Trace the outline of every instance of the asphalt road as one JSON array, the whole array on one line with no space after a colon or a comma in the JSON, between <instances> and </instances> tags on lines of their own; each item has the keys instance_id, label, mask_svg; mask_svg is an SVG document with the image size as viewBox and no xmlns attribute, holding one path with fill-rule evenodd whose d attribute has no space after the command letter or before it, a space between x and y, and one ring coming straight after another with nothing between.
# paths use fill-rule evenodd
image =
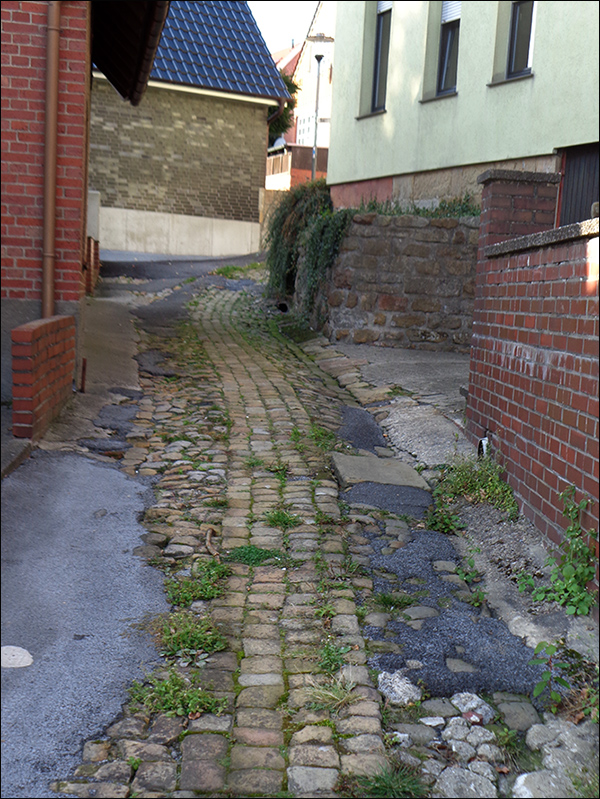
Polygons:
<instances>
[{"instance_id":1,"label":"asphalt road","mask_svg":"<svg viewBox=\"0 0 600 799\"><path fill-rule=\"evenodd\" d=\"M142 621L145 615L167 611L160 574L131 553L141 543L139 536L145 531L136 519L149 499L149 488L108 465L95 462L81 455L37 452L2 482L2 645L23 647L34 657L31 667L2 669L2 797L50 797L49 781L68 774L78 762L83 740L102 734L103 728L115 719L126 697L125 686L158 659L149 635L131 626Z\"/></svg>"}]
</instances>

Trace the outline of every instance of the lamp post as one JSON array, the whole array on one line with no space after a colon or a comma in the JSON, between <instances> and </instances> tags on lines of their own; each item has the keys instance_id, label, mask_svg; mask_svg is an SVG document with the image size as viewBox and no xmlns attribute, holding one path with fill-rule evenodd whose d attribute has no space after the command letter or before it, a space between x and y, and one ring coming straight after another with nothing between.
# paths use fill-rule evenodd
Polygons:
<instances>
[{"instance_id":1,"label":"lamp post","mask_svg":"<svg viewBox=\"0 0 600 799\"><path fill-rule=\"evenodd\" d=\"M312 153L312 173L311 177L313 182L316 178L317 154L317 143L318 121L319 99L320 75L320 64L324 56L321 54L316 54L315 58L317 62L317 80L316 93L315 118L314 143Z\"/></svg>"}]
</instances>

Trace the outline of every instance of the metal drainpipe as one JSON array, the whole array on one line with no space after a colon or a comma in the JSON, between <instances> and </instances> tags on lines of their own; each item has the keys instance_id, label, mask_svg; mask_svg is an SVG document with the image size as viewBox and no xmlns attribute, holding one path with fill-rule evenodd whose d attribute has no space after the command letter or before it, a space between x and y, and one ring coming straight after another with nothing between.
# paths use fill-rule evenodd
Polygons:
<instances>
[{"instance_id":1,"label":"metal drainpipe","mask_svg":"<svg viewBox=\"0 0 600 799\"><path fill-rule=\"evenodd\" d=\"M56 226L56 192L57 146L58 93L59 77L59 44L61 5L59 0L51 0L48 5L46 77L45 133L44 184L43 254L42 269L42 318L52 317L55 312L55 248Z\"/></svg>"}]
</instances>

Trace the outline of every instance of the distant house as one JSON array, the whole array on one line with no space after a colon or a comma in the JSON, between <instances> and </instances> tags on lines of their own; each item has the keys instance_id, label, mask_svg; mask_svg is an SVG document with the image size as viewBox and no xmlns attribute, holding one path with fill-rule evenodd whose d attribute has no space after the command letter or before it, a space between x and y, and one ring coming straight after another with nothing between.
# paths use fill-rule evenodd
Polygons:
<instances>
[{"instance_id":1,"label":"distant house","mask_svg":"<svg viewBox=\"0 0 600 799\"><path fill-rule=\"evenodd\" d=\"M312 178L312 153L315 142L315 116L317 108L317 75L318 79L318 105L316 177L325 177L327 173L333 79L333 64L336 14L336 3L327 1L318 3L306 37L301 45L273 55L276 65L298 85L293 127L284 135L286 145L277 149L271 148L269 154L265 187L269 190L286 190Z\"/></svg>"},{"instance_id":2,"label":"distant house","mask_svg":"<svg viewBox=\"0 0 600 799\"><path fill-rule=\"evenodd\" d=\"M123 99L136 106L142 99L169 6L169 2L56 2L7 0L1 4L2 36L2 269L1 277L2 337L2 401L13 401L13 433L30 439L39 436L56 410L72 392L88 275L92 269L86 224L88 193L87 185L91 64L95 63Z\"/></svg>"},{"instance_id":3,"label":"distant house","mask_svg":"<svg viewBox=\"0 0 600 799\"><path fill-rule=\"evenodd\" d=\"M269 109L282 107L289 96L246 2L172 2L169 14L141 110L126 107L103 76L94 72L92 96L90 163L90 187L100 192L100 238L103 248L214 256L249 253L260 250L259 193L264 188Z\"/></svg>"},{"instance_id":4,"label":"distant house","mask_svg":"<svg viewBox=\"0 0 600 799\"><path fill-rule=\"evenodd\" d=\"M591 205L598 197L598 2L438 2L408 3L388 1L337 3L335 75L328 179L336 206L351 206L370 198L428 205L467 192L480 198L477 176L489 168L517 169L533 172L562 172L564 178L557 223L564 224L591 216Z\"/></svg>"}]
</instances>

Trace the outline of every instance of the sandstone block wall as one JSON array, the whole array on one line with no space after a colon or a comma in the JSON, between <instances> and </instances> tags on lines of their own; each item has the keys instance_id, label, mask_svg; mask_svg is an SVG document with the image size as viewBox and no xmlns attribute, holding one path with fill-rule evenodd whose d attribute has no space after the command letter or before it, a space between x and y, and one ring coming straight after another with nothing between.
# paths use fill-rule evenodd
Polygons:
<instances>
[{"instance_id":1,"label":"sandstone block wall","mask_svg":"<svg viewBox=\"0 0 600 799\"><path fill-rule=\"evenodd\" d=\"M468 351L471 337L477 254L478 218L458 219L432 219L416 216L386 216L368 213L355 216L342 245L330 278L324 311L327 318L325 332L331 339L388 346L461 351Z\"/></svg>"}]
</instances>

